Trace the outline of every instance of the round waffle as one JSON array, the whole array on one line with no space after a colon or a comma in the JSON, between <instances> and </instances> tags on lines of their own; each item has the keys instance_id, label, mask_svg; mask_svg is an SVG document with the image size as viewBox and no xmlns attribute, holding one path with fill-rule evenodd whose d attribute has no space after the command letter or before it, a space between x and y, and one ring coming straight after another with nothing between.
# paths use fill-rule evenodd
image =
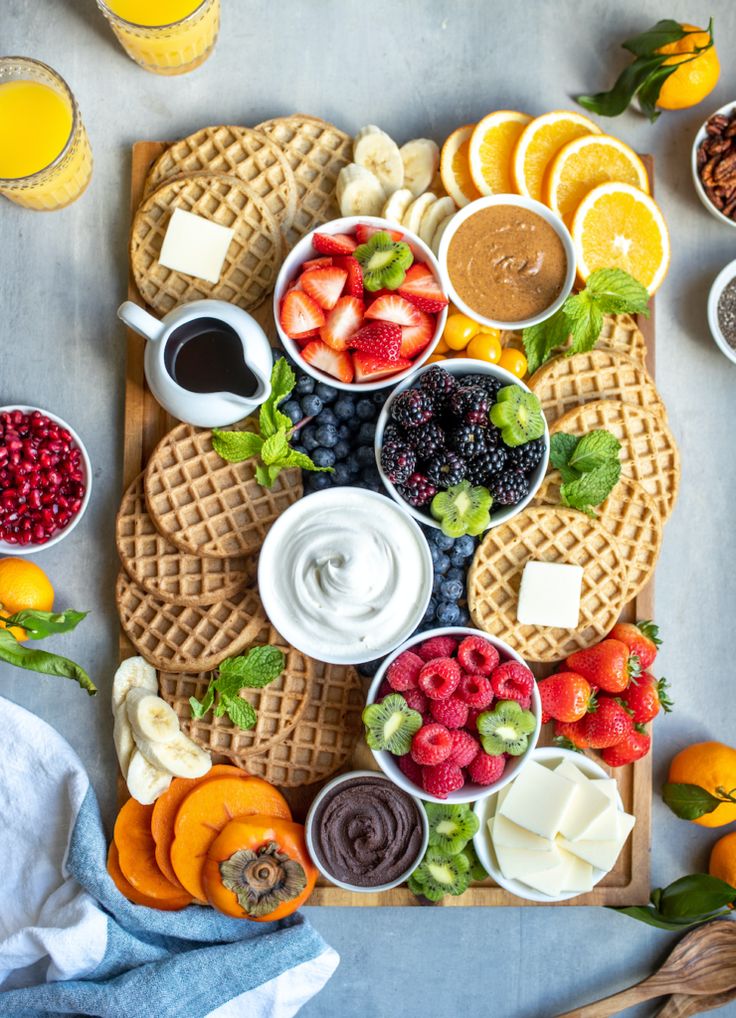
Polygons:
<instances>
[{"instance_id":1,"label":"round waffle","mask_svg":"<svg viewBox=\"0 0 736 1018\"><path fill-rule=\"evenodd\" d=\"M555 357L534 373L528 383L539 399L549 425L569 410L591 400L602 399L616 399L662 415L666 420L666 411L653 381L637 361L630 357L612 350L601 348L570 356Z\"/></svg>"},{"instance_id":2,"label":"round waffle","mask_svg":"<svg viewBox=\"0 0 736 1018\"><path fill-rule=\"evenodd\" d=\"M283 252L279 223L265 202L252 188L237 177L201 173L165 182L142 202L134 215L130 243L131 269L141 296L157 312L164 314L180 304L194 300L212 298L234 303L246 310L256 306L272 289L279 269ZM234 230L219 281L214 283L167 268L159 263L161 247L174 208L179 208Z\"/></svg>"},{"instance_id":3,"label":"round waffle","mask_svg":"<svg viewBox=\"0 0 736 1018\"><path fill-rule=\"evenodd\" d=\"M621 458L623 474L638 481L655 500L662 522L667 520L673 509L679 488L680 472L679 452L671 432L661 416L615 400L598 400L570 410L550 427L551 433L562 432L583 435L596 429L605 429L612 433L622 445Z\"/></svg>"},{"instance_id":4,"label":"round waffle","mask_svg":"<svg viewBox=\"0 0 736 1018\"><path fill-rule=\"evenodd\" d=\"M599 520L615 537L619 546L624 553L628 580L627 599L633 599L652 577L662 544L663 529L656 503L639 483L623 475L610 495L596 510ZM539 505L559 506L561 502L561 477L556 470L546 476L532 504Z\"/></svg>"},{"instance_id":5,"label":"round waffle","mask_svg":"<svg viewBox=\"0 0 736 1018\"><path fill-rule=\"evenodd\" d=\"M285 655L285 668L278 678L262 689L242 689L241 696L250 703L256 712L256 726L251 730L244 730L234 725L227 716L217 717L211 711L202 719L192 719L189 701L190 696L201 700L205 693L212 675L207 672L188 674L161 672L159 676L160 694L178 714L182 728L191 739L210 752L243 761L253 754L262 753L286 738L300 721L310 700L315 672L315 662L289 645L266 620L252 643L257 646L269 645L279 647Z\"/></svg>"},{"instance_id":6,"label":"round waffle","mask_svg":"<svg viewBox=\"0 0 736 1018\"><path fill-rule=\"evenodd\" d=\"M200 172L229 175L240 178L261 197L284 231L290 229L296 209L297 187L293 171L281 148L262 132L244 127L223 125L204 128L172 144L152 165L147 176L144 189L146 195L157 189L165 180Z\"/></svg>"},{"instance_id":7,"label":"round waffle","mask_svg":"<svg viewBox=\"0 0 736 1018\"><path fill-rule=\"evenodd\" d=\"M264 133L282 149L294 173L297 189L297 209L288 238L291 245L315 227L341 216L336 197L336 184L339 171L352 160L352 138L324 120L306 115L296 115L270 119L256 126L256 130Z\"/></svg>"},{"instance_id":8,"label":"round waffle","mask_svg":"<svg viewBox=\"0 0 736 1018\"><path fill-rule=\"evenodd\" d=\"M122 570L116 584L116 600L122 628L138 652L157 670L172 672L206 671L215 668L223 659L237 654L252 643L263 626L265 617L257 591L252 586L236 599L224 599L212 606L174 605L161 601L149 594Z\"/></svg>"},{"instance_id":9,"label":"round waffle","mask_svg":"<svg viewBox=\"0 0 736 1018\"><path fill-rule=\"evenodd\" d=\"M503 524L488 531L477 549L468 576L468 604L474 622L482 630L509 643L526 659L533 662L553 662L564 658L575 651L592 646L609 632L615 623L627 598L627 587L625 554L613 536L600 522L572 509L537 507L527 509ZM529 560L580 565L583 569L579 624L575 630L524 625L517 621L518 594L524 567Z\"/></svg>"},{"instance_id":10,"label":"round waffle","mask_svg":"<svg viewBox=\"0 0 736 1018\"><path fill-rule=\"evenodd\" d=\"M228 463L212 449L212 432L181 423L164 437L151 456L143 478L147 508L156 528L181 550L197 555L229 558L258 553L269 528L282 512L302 496L301 472L295 468L282 471L270 489L260 486L255 479L255 460L251 459L238 463Z\"/></svg>"},{"instance_id":11,"label":"round waffle","mask_svg":"<svg viewBox=\"0 0 736 1018\"><path fill-rule=\"evenodd\" d=\"M637 361L641 366L645 366L647 357L646 341L634 318L626 313L619 315L606 315L596 348L603 348L622 353Z\"/></svg>"},{"instance_id":12,"label":"round waffle","mask_svg":"<svg viewBox=\"0 0 736 1018\"><path fill-rule=\"evenodd\" d=\"M204 558L181 551L158 532L146 509L142 473L132 483L124 494L116 520L116 543L119 556L127 574L149 593L165 602L183 605L211 604L216 600L232 597L256 579L257 558Z\"/></svg>"}]
</instances>

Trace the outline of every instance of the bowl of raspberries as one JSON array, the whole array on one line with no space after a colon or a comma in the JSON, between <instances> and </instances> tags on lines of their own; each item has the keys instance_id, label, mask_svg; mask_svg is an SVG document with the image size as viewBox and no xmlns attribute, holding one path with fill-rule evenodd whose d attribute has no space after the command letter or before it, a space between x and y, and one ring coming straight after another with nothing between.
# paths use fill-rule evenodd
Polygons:
<instances>
[{"instance_id":1,"label":"bowl of raspberries","mask_svg":"<svg viewBox=\"0 0 736 1018\"><path fill-rule=\"evenodd\" d=\"M537 743L541 726L542 708L535 677L522 658L507 645L470 627L437 628L414 636L384 660L371 685L363 715L366 741L382 771L404 790L428 802L472 803L495 793L517 775Z\"/></svg>"},{"instance_id":2,"label":"bowl of raspberries","mask_svg":"<svg viewBox=\"0 0 736 1018\"><path fill-rule=\"evenodd\" d=\"M519 379L495 365L470 359L458 358L422 367L398 385L384 405L376 426L375 449L378 471L389 494L422 523L442 530L448 537L474 536L515 516L533 499L546 473L549 457L549 430L537 396Z\"/></svg>"}]
</instances>

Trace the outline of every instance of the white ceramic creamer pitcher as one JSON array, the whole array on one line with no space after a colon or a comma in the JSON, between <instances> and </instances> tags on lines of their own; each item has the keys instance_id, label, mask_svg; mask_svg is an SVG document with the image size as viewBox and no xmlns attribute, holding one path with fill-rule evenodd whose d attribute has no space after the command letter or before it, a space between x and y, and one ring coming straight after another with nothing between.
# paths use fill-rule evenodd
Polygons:
<instances>
[{"instance_id":1,"label":"white ceramic creamer pitcher","mask_svg":"<svg viewBox=\"0 0 736 1018\"><path fill-rule=\"evenodd\" d=\"M124 302L118 309L118 316L131 328L147 339L144 364L147 382L156 399L170 414L184 422L203 427L225 426L245 418L270 396L270 376L273 360L270 344L261 326L246 312L227 302L215 300L198 300L183 305L171 311L160 321L131 301Z\"/></svg>"}]
</instances>

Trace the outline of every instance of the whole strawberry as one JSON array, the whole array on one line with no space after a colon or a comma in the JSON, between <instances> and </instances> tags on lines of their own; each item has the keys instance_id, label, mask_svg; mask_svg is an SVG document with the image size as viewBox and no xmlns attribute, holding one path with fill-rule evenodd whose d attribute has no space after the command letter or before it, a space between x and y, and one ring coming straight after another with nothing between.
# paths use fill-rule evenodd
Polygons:
<instances>
[{"instance_id":1,"label":"whole strawberry","mask_svg":"<svg viewBox=\"0 0 736 1018\"><path fill-rule=\"evenodd\" d=\"M622 742L612 747L605 748L601 755L603 760L608 766L617 767L632 763L642 758L649 752L651 745L651 736L633 729Z\"/></svg>"},{"instance_id":2,"label":"whole strawberry","mask_svg":"<svg viewBox=\"0 0 736 1018\"><path fill-rule=\"evenodd\" d=\"M652 621L642 620L636 623L618 623L610 633L608 637L621 641L627 645L631 654L635 654L639 659L642 670L650 668L657 655L658 649L662 642L658 634L658 628Z\"/></svg>"},{"instance_id":3,"label":"whole strawberry","mask_svg":"<svg viewBox=\"0 0 736 1018\"><path fill-rule=\"evenodd\" d=\"M587 738L582 731L582 720L574 722L563 722L557 721L554 726L556 743L566 748L571 748L574 750L581 750L591 748Z\"/></svg>"},{"instance_id":4,"label":"whole strawberry","mask_svg":"<svg viewBox=\"0 0 736 1018\"><path fill-rule=\"evenodd\" d=\"M591 689L587 680L577 673L572 671L558 673L540 681L538 686L543 712L543 722L552 719L564 722L574 722L580 720L590 708L592 697Z\"/></svg>"},{"instance_id":5,"label":"whole strawberry","mask_svg":"<svg viewBox=\"0 0 736 1018\"><path fill-rule=\"evenodd\" d=\"M665 712L670 712L673 706L667 692L667 680L663 678L659 680L646 671L620 695L621 701L629 711L635 724L645 724L653 720L661 709Z\"/></svg>"},{"instance_id":6,"label":"whole strawberry","mask_svg":"<svg viewBox=\"0 0 736 1018\"><path fill-rule=\"evenodd\" d=\"M604 696L599 698L595 712L586 714L579 724L583 736L587 741L590 748L601 749L614 746L623 741L634 729L632 718L625 709L616 700Z\"/></svg>"},{"instance_id":7,"label":"whole strawberry","mask_svg":"<svg viewBox=\"0 0 736 1018\"><path fill-rule=\"evenodd\" d=\"M593 647L573 653L566 660L567 668L582 675L588 682L609 693L619 693L627 688L632 677L637 677L641 671L638 657L630 654L628 646L618 639L606 639Z\"/></svg>"}]
</instances>

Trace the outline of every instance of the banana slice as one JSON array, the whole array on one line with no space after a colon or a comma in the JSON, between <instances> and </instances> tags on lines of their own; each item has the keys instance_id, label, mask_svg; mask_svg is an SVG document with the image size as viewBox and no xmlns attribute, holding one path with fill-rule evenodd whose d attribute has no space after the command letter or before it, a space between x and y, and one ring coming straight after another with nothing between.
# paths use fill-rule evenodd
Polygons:
<instances>
[{"instance_id":1,"label":"banana slice","mask_svg":"<svg viewBox=\"0 0 736 1018\"><path fill-rule=\"evenodd\" d=\"M451 220L454 218L455 212L445 218L438 226L430 245L433 252L436 256L439 254L439 248L442 237Z\"/></svg>"},{"instance_id":2,"label":"banana slice","mask_svg":"<svg viewBox=\"0 0 736 1018\"><path fill-rule=\"evenodd\" d=\"M423 216L432 204L437 200L435 195L431 191L421 195L412 202L408 207L402 220L402 226L418 235Z\"/></svg>"},{"instance_id":3,"label":"banana slice","mask_svg":"<svg viewBox=\"0 0 736 1018\"><path fill-rule=\"evenodd\" d=\"M141 688L133 688L129 692L124 703L129 721L135 738L157 742L169 742L179 734L179 719L175 712L166 701L157 695Z\"/></svg>"},{"instance_id":4,"label":"banana slice","mask_svg":"<svg viewBox=\"0 0 736 1018\"><path fill-rule=\"evenodd\" d=\"M131 726L128 720L125 704L123 702L114 712L113 740L121 772L126 778L132 754L135 750L135 746Z\"/></svg>"},{"instance_id":5,"label":"banana slice","mask_svg":"<svg viewBox=\"0 0 736 1018\"><path fill-rule=\"evenodd\" d=\"M440 151L438 145L432 140L424 138L412 140L404 144L399 151L402 159L404 171L404 186L410 190L415 198L429 189L439 167L440 157Z\"/></svg>"},{"instance_id":6,"label":"banana slice","mask_svg":"<svg viewBox=\"0 0 736 1018\"><path fill-rule=\"evenodd\" d=\"M366 215L379 216L385 200L383 187L377 177L369 170L355 163L351 163L341 169L337 179L336 190L337 200L342 216Z\"/></svg>"},{"instance_id":7,"label":"banana slice","mask_svg":"<svg viewBox=\"0 0 736 1018\"><path fill-rule=\"evenodd\" d=\"M132 797L142 804L147 805L151 804L171 785L172 775L151 765L138 749L134 749L131 756L126 778L127 787Z\"/></svg>"},{"instance_id":8,"label":"banana slice","mask_svg":"<svg viewBox=\"0 0 736 1018\"><path fill-rule=\"evenodd\" d=\"M402 187L404 180L404 164L398 146L388 134L374 125L366 125L354 136L353 155L354 162L366 168L376 176L383 188L385 197L388 197L395 191Z\"/></svg>"},{"instance_id":9,"label":"banana slice","mask_svg":"<svg viewBox=\"0 0 736 1018\"><path fill-rule=\"evenodd\" d=\"M414 197L408 188L401 188L396 191L386 200L381 213L382 217L397 225L401 225L403 217L408 207L412 203Z\"/></svg>"},{"instance_id":10,"label":"banana slice","mask_svg":"<svg viewBox=\"0 0 736 1018\"><path fill-rule=\"evenodd\" d=\"M199 778L208 772L212 765L211 756L181 732L167 743L161 743L143 739L137 740L138 749L153 767L158 768L178 777L189 778Z\"/></svg>"},{"instance_id":11,"label":"banana slice","mask_svg":"<svg viewBox=\"0 0 736 1018\"><path fill-rule=\"evenodd\" d=\"M123 661L115 673L112 690L112 705L113 711L123 703L130 689L139 687L157 694L158 690L157 675L155 669L140 656L136 656Z\"/></svg>"},{"instance_id":12,"label":"banana slice","mask_svg":"<svg viewBox=\"0 0 736 1018\"><path fill-rule=\"evenodd\" d=\"M429 246L431 246L437 228L442 221L449 216L451 216L457 211L457 207L454 201L451 197L438 198L427 210L422 217L419 229L419 237Z\"/></svg>"}]
</instances>

